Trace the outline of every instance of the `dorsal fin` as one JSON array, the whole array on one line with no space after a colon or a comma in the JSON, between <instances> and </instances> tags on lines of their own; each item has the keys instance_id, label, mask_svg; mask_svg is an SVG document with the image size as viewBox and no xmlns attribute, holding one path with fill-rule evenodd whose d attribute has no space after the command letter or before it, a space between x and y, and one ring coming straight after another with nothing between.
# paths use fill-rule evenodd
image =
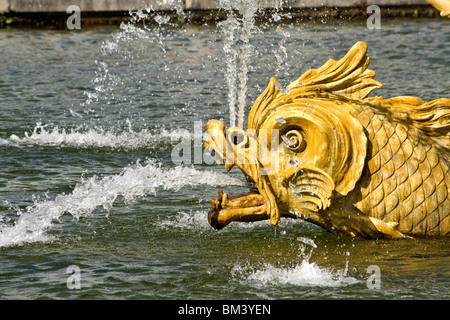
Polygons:
<instances>
[{"instance_id":1,"label":"dorsal fin","mask_svg":"<svg viewBox=\"0 0 450 320\"><path fill-rule=\"evenodd\" d=\"M278 89L278 81L272 77L269 82L267 87L260 95L255 101L250 111L248 118L248 129L256 129L258 120L259 120L262 113L271 105L274 100L284 94Z\"/></svg>"},{"instance_id":2,"label":"dorsal fin","mask_svg":"<svg viewBox=\"0 0 450 320\"><path fill-rule=\"evenodd\" d=\"M363 99L374 89L383 87L381 83L373 79L375 72L367 68L371 59L366 55L367 49L367 45L363 42L357 42L342 59L336 61L332 59L328 60L323 66L317 69L313 69L306 72L295 81L288 86L288 90L293 90L308 87L308 91L324 91L347 96L353 99Z\"/></svg>"},{"instance_id":3,"label":"dorsal fin","mask_svg":"<svg viewBox=\"0 0 450 320\"><path fill-rule=\"evenodd\" d=\"M407 96L400 96L388 99L384 99L381 97L375 97L367 99L370 103L383 107L390 116L401 121L411 124L428 136L431 137L444 152L450 152L450 99L444 98L438 99L428 102L426 102L419 98Z\"/></svg>"},{"instance_id":4,"label":"dorsal fin","mask_svg":"<svg viewBox=\"0 0 450 320\"><path fill-rule=\"evenodd\" d=\"M365 99L372 90L383 87L381 83L373 79L376 73L368 68L369 62L369 58L366 54L367 50L367 45L363 42L357 42L342 59L336 61L332 59L328 60L323 66L317 69L312 69L306 72L296 80L291 83L287 88L288 93L286 94L280 91L278 83L275 78L271 78L269 84L263 93L257 98L250 111L248 121L248 128L256 128L257 120L264 111L275 103L280 99L292 99L308 93L319 92L328 92L346 96L352 99Z\"/></svg>"}]
</instances>

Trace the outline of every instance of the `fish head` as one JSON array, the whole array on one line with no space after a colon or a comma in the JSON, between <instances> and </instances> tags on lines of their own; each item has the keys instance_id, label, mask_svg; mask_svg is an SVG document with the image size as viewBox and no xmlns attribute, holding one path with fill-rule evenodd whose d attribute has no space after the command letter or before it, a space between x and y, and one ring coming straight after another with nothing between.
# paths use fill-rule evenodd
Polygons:
<instances>
[{"instance_id":1,"label":"fish head","mask_svg":"<svg viewBox=\"0 0 450 320\"><path fill-rule=\"evenodd\" d=\"M319 212L328 209L334 200L345 196L354 189L363 172L367 151L368 141L363 126L355 119L359 105L364 104L364 100L373 89L381 87L381 84L373 79L375 73L368 69L369 59L366 54L367 47L365 43L357 42L341 60L337 61L331 59L318 69L309 70L282 90L275 78L271 78L267 87L255 101L248 115L247 131L236 127L227 129L223 123L217 120L210 120L206 127L205 146L215 151L219 161L224 163L228 171L236 165L251 184L250 193L231 198L225 193L219 191L219 200L211 199L212 209L209 214L210 224L219 229L233 221L249 221L267 219L273 224L277 224L282 216L294 216L317 222Z\"/></svg>"},{"instance_id":2,"label":"fish head","mask_svg":"<svg viewBox=\"0 0 450 320\"><path fill-rule=\"evenodd\" d=\"M367 139L361 124L345 109L335 105L332 100L308 98L280 100L271 110L260 117L257 126L245 130L234 127L227 129L223 123L217 120L210 120L206 127L205 147L214 150L219 162L224 163L228 172L235 165L241 170L249 183L249 194L230 197L221 191L217 200L212 200L212 209L209 215L210 224L219 229L233 221L249 221L269 219L272 224L277 224L282 216L294 216L314 221L319 211L327 209L334 198L344 196L353 190L362 173L366 155Z\"/></svg>"}]
</instances>

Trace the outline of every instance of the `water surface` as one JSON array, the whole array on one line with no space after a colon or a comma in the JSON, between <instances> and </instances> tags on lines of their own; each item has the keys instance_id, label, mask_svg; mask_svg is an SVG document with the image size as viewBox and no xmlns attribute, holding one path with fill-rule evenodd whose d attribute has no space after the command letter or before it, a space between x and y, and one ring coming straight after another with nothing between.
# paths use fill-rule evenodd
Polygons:
<instances>
[{"instance_id":1,"label":"water surface","mask_svg":"<svg viewBox=\"0 0 450 320\"><path fill-rule=\"evenodd\" d=\"M0 256L0 299L449 299L449 239L426 239L370 241L337 236L305 222L282 219L281 226L273 227L267 221L248 224L233 224L221 231L213 230L207 223L209 200L220 188L233 194L246 191L241 173L235 168L228 174L223 167L204 163L178 164L172 161L171 152L183 138L195 141L194 124L216 118L229 123L229 88L226 78L229 60L223 50L225 34L212 25L150 26L128 24L117 27L84 28L78 31L39 29L0 29ZM364 22L279 23L274 19L269 23L256 26L252 29L245 114L271 77L276 76L284 86L310 68L317 68L330 58L340 59L356 41L367 41L373 71L384 87L373 93L387 97L413 95L429 100L448 96L450 89L450 21L443 19L383 20L381 30L368 30ZM70 289L67 284L69 266L77 266L81 272L81 289ZM369 266L380 267L381 289L369 289ZM282 44L287 52L280 65L277 60L283 32L289 34Z\"/></svg>"}]
</instances>

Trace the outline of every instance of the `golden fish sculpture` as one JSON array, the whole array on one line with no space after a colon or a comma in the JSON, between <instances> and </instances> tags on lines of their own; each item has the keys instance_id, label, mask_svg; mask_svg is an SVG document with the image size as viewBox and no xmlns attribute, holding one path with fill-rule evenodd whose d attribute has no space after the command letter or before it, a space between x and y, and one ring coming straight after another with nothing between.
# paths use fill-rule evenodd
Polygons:
<instances>
[{"instance_id":1,"label":"golden fish sculpture","mask_svg":"<svg viewBox=\"0 0 450 320\"><path fill-rule=\"evenodd\" d=\"M450 0L427 0L427 2L440 11L440 15L443 17L447 17L450 18Z\"/></svg>"},{"instance_id":2,"label":"golden fish sculpture","mask_svg":"<svg viewBox=\"0 0 450 320\"><path fill-rule=\"evenodd\" d=\"M247 132L237 127L227 128L220 120L209 120L206 126L205 147L214 151L218 161L224 163L228 171L235 165L242 170L250 185L250 193L231 197L219 190L219 199L211 199L212 208L208 216L209 225L219 230L233 221L253 221L267 219L274 225L280 223L280 217L300 218L321 226L330 232L370 238L392 237L397 238L420 236L448 236L450 232L450 99L439 99L427 102L415 97L404 96L388 99L367 96L374 89L382 86L373 78L376 73L368 68L367 44L358 41L340 61L330 60L320 68L308 71L282 91L273 77L267 88L256 100L249 113Z\"/></svg>"}]
</instances>

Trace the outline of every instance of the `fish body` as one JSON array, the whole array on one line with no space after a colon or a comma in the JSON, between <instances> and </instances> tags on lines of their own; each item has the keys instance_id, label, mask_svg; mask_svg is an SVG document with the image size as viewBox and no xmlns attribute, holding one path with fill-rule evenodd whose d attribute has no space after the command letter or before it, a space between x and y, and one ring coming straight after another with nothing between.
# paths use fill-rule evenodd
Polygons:
<instances>
[{"instance_id":1,"label":"fish body","mask_svg":"<svg viewBox=\"0 0 450 320\"><path fill-rule=\"evenodd\" d=\"M222 192L217 200L212 199L212 209L209 214L209 222L220 229L232 221L249 221L269 219L272 224L278 224L282 216L305 219L333 232L369 238L419 236L448 236L450 232L450 99L439 99L429 102L413 97L399 97L388 99L367 96L373 89L381 87L381 83L373 79L375 73L368 69L367 44L358 41L340 61L330 60L321 67L307 72L281 92L276 79L272 78L266 90L258 97L249 113L247 131L237 128L226 129L224 124L217 120L210 120L207 125L206 147L214 150L229 171L236 164L253 186L248 194L232 198Z\"/></svg>"},{"instance_id":2,"label":"fish body","mask_svg":"<svg viewBox=\"0 0 450 320\"><path fill-rule=\"evenodd\" d=\"M356 117L365 129L369 141L366 164L357 188L348 197L348 201L352 203L361 211L369 216L383 221L398 223L397 230L404 234L434 236L445 236L450 234L450 179L449 152L444 143L441 145L439 140L433 139L433 135L428 135L426 129L419 128L422 123L411 120L409 115L413 112L422 114L423 118L433 118L444 105L450 106L448 99L441 99L426 103L418 99L405 98L384 101L379 98L369 99L369 105L361 108L361 112ZM405 109L404 113L393 113L390 103L399 104ZM447 109L447 122L449 117ZM408 99L412 104L408 104Z\"/></svg>"}]
</instances>

